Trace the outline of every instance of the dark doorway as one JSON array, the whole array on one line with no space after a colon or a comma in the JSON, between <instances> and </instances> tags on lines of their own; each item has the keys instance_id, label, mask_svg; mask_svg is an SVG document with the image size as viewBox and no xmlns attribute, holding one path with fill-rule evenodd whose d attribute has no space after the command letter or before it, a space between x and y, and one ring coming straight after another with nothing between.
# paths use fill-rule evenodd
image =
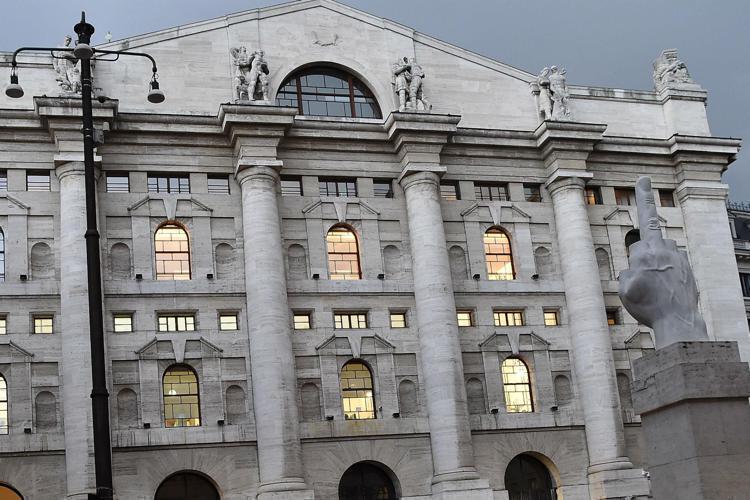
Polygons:
<instances>
[{"instance_id":1,"label":"dark doorway","mask_svg":"<svg viewBox=\"0 0 750 500\"><path fill-rule=\"evenodd\" d=\"M515 457L509 464L506 470L505 477L505 486L508 492L510 500L556 500L556 493L548 470L545 465L535 458L529 455L522 454Z\"/></svg>"},{"instance_id":2,"label":"dark doorway","mask_svg":"<svg viewBox=\"0 0 750 500\"><path fill-rule=\"evenodd\" d=\"M173 475L164 480L158 489L155 496L155 500L220 500L219 493L209 480L198 474L187 472L182 472Z\"/></svg>"},{"instance_id":3,"label":"dark doorway","mask_svg":"<svg viewBox=\"0 0 750 500\"><path fill-rule=\"evenodd\" d=\"M375 465L365 462L361 462L354 465L347 470L342 477L339 484L339 500L398 500L393 482L385 471Z\"/></svg>"}]
</instances>

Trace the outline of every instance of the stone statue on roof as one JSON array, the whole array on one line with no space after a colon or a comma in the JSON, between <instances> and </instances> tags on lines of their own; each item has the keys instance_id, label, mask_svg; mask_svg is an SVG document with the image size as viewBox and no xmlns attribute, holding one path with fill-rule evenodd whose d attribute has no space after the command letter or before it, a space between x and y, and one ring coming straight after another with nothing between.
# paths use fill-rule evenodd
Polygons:
<instances>
[{"instance_id":1,"label":"stone statue on roof","mask_svg":"<svg viewBox=\"0 0 750 500\"><path fill-rule=\"evenodd\" d=\"M269 72L268 65L265 59L263 50L256 50L250 54L245 46L240 46L229 49L232 55L235 68L234 87L234 97L236 102L244 101L269 100L268 89L268 85L269 81L268 76Z\"/></svg>"},{"instance_id":2,"label":"stone statue on roof","mask_svg":"<svg viewBox=\"0 0 750 500\"><path fill-rule=\"evenodd\" d=\"M81 95L81 90L80 69L78 65L78 59L74 56L72 52L64 52L53 52L52 64L57 74L56 79L61 91L61 94L65 96L77 95ZM62 48L69 48L72 41L72 37L66 34Z\"/></svg>"},{"instance_id":3,"label":"stone statue on roof","mask_svg":"<svg viewBox=\"0 0 750 500\"><path fill-rule=\"evenodd\" d=\"M655 89L659 91L665 88L679 88L687 85L691 87L695 85L695 83L688 71L686 64L678 58L678 54L676 49L668 49L663 51L659 57L653 62L653 77Z\"/></svg>"},{"instance_id":4,"label":"stone statue on roof","mask_svg":"<svg viewBox=\"0 0 750 500\"><path fill-rule=\"evenodd\" d=\"M535 98L539 115L542 120L569 121L573 119L569 108L569 92L566 79L566 69L555 66L545 67L531 84L532 92Z\"/></svg>"},{"instance_id":5,"label":"stone statue on roof","mask_svg":"<svg viewBox=\"0 0 750 500\"><path fill-rule=\"evenodd\" d=\"M407 57L403 57L396 62L393 67L394 82L393 83L395 91L399 99L399 111L416 111L423 112L430 111L432 107L425 97L423 83L425 76L423 69L417 62L415 58L408 59Z\"/></svg>"}]
</instances>

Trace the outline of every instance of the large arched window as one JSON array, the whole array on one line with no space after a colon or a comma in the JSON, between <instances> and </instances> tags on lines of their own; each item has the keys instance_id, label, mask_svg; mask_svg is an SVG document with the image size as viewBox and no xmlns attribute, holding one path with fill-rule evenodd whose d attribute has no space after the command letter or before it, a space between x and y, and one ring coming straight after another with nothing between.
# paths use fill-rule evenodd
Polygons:
<instances>
[{"instance_id":1,"label":"large arched window","mask_svg":"<svg viewBox=\"0 0 750 500\"><path fill-rule=\"evenodd\" d=\"M9 424L8 418L9 414L8 409L8 395L7 384L5 379L1 373L0 376L0 434L8 434Z\"/></svg>"},{"instance_id":2,"label":"large arched window","mask_svg":"<svg viewBox=\"0 0 750 500\"><path fill-rule=\"evenodd\" d=\"M0 282L4 282L5 278L5 243L4 232L0 228Z\"/></svg>"},{"instance_id":3,"label":"large arched window","mask_svg":"<svg viewBox=\"0 0 750 500\"><path fill-rule=\"evenodd\" d=\"M506 408L506 411L510 413L525 412L533 412L533 406L530 380L528 368L524 362L517 358L508 358L503 361L501 368L502 377Z\"/></svg>"},{"instance_id":4,"label":"large arched window","mask_svg":"<svg viewBox=\"0 0 750 500\"><path fill-rule=\"evenodd\" d=\"M484 234L484 246L488 278L490 280L511 280L515 279L515 275L513 265L511 245L508 236L502 229L492 227Z\"/></svg>"},{"instance_id":5,"label":"large arched window","mask_svg":"<svg viewBox=\"0 0 750 500\"><path fill-rule=\"evenodd\" d=\"M362 361L350 361L342 368L340 380L341 393L345 419L372 419L376 418L372 375L368 367Z\"/></svg>"},{"instance_id":6,"label":"large arched window","mask_svg":"<svg viewBox=\"0 0 750 500\"><path fill-rule=\"evenodd\" d=\"M350 467L344 474L339 483L338 494L339 500L397 500L398 498L395 485L389 474L378 464L366 462L360 462Z\"/></svg>"},{"instance_id":7,"label":"large arched window","mask_svg":"<svg viewBox=\"0 0 750 500\"><path fill-rule=\"evenodd\" d=\"M157 280L187 280L191 279L189 242L187 232L180 226L174 223L166 223L159 227L155 234L155 242L156 276Z\"/></svg>"},{"instance_id":8,"label":"large arched window","mask_svg":"<svg viewBox=\"0 0 750 500\"><path fill-rule=\"evenodd\" d=\"M364 118L381 118L382 114L374 96L364 83L354 76L344 71L330 67L315 66L302 69L289 76L280 87L277 97L277 104L281 106L296 107L301 115Z\"/></svg>"},{"instance_id":9,"label":"large arched window","mask_svg":"<svg viewBox=\"0 0 750 500\"><path fill-rule=\"evenodd\" d=\"M209 479L200 474L189 471L183 471L170 476L161 483L155 495L155 500L192 500L196 499L205 500L219 500L220 496L216 488Z\"/></svg>"},{"instance_id":10,"label":"large arched window","mask_svg":"<svg viewBox=\"0 0 750 500\"><path fill-rule=\"evenodd\" d=\"M328 233L326 237L327 241L328 264L329 270L329 279L334 280L356 280L361 279L361 269L360 264L357 238L354 231L344 226L334 226Z\"/></svg>"},{"instance_id":11,"label":"large arched window","mask_svg":"<svg viewBox=\"0 0 750 500\"><path fill-rule=\"evenodd\" d=\"M186 365L174 365L166 370L163 379L163 394L165 427L193 427L200 426L200 401L198 379L194 370Z\"/></svg>"}]
</instances>

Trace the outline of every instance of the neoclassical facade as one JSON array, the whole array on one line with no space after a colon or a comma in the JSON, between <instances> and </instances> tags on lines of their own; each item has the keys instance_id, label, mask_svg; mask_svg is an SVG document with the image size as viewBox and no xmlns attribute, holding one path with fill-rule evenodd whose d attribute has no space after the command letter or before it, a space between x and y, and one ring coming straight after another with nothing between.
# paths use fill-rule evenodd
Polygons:
<instances>
[{"instance_id":1,"label":"neoclassical facade","mask_svg":"<svg viewBox=\"0 0 750 500\"><path fill-rule=\"evenodd\" d=\"M120 499L327 500L646 499L650 493L640 428L630 397L631 362L653 347L651 332L628 315L617 298L617 275L628 267L626 247L638 238L632 186L639 175L651 176L664 234L688 252L700 291L700 306L712 339L735 340L748 360L750 340L721 177L739 149L739 140L711 136L705 113L706 94L671 50L654 62L654 92L568 85L565 70L551 65L536 76L329 0L305 0L237 14L110 43L104 47L147 52L156 58L166 101L156 106L145 101L149 69L139 61L97 62L93 78L102 102L95 105L96 127L104 133L96 154L115 491ZM34 500L83 499L94 487L80 98L58 85L50 57L22 57L18 72L26 93L22 99L0 98L0 495Z\"/></svg>"}]
</instances>

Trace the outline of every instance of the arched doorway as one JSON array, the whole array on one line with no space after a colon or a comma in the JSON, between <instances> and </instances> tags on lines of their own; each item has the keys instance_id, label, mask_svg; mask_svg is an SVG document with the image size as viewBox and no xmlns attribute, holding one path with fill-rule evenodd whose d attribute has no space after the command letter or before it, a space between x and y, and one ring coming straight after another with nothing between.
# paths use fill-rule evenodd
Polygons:
<instances>
[{"instance_id":1,"label":"arched doorway","mask_svg":"<svg viewBox=\"0 0 750 500\"><path fill-rule=\"evenodd\" d=\"M556 500L557 498L552 478L546 466L539 460L528 454L521 454L512 459L505 472L505 486L509 496L509 500Z\"/></svg>"},{"instance_id":2,"label":"arched doorway","mask_svg":"<svg viewBox=\"0 0 750 500\"><path fill-rule=\"evenodd\" d=\"M14 489L8 485L0 484L0 500L24 500L22 496Z\"/></svg>"},{"instance_id":3,"label":"arched doorway","mask_svg":"<svg viewBox=\"0 0 750 500\"><path fill-rule=\"evenodd\" d=\"M204 476L194 472L180 472L170 476L161 483L155 495L155 500L220 500L220 495L212 483Z\"/></svg>"},{"instance_id":4,"label":"arched doorway","mask_svg":"<svg viewBox=\"0 0 750 500\"><path fill-rule=\"evenodd\" d=\"M382 468L374 464L366 462L360 462L350 467L343 475L339 484L339 500L398 500L396 488L389 474Z\"/></svg>"}]
</instances>

